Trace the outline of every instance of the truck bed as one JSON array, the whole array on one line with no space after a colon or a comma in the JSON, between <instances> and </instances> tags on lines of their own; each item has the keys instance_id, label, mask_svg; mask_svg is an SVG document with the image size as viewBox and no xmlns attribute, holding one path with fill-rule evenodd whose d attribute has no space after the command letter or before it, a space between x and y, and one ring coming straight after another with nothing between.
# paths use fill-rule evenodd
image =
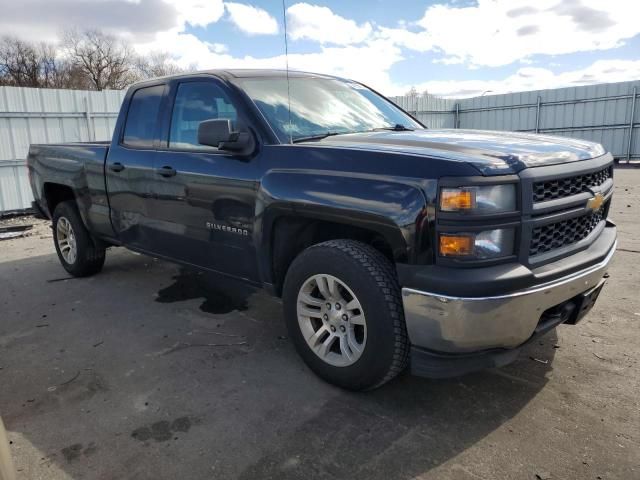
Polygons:
<instances>
[{"instance_id":1,"label":"truck bed","mask_svg":"<svg viewBox=\"0 0 640 480\"><path fill-rule=\"evenodd\" d=\"M80 212L88 225L106 228L110 227L108 219L108 204L104 174L105 162L109 149L109 142L83 142L81 143L51 144L37 144L31 145L27 159L27 164L37 209L50 217L54 213L49 211L46 192L48 188L57 188L57 195L66 195L60 191L61 186L67 187L77 201Z\"/></svg>"}]
</instances>

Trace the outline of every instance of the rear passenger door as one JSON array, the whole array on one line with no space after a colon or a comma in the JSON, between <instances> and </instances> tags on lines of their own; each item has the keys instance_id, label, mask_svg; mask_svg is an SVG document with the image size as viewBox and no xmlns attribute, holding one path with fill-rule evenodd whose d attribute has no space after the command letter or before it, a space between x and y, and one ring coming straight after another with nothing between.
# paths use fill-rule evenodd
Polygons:
<instances>
[{"instance_id":1,"label":"rear passenger door","mask_svg":"<svg viewBox=\"0 0 640 480\"><path fill-rule=\"evenodd\" d=\"M164 130L164 135L154 161L156 176L153 186L154 200L155 245L157 252L164 256L249 280L258 280L255 246L253 240L253 228L256 206L257 157L244 158L232 153L197 143L197 133L200 122L211 119L230 119L234 129L247 131L248 126L239 101L223 83L212 77L176 80L171 86L169 97L172 103Z\"/></svg>"},{"instance_id":2,"label":"rear passenger door","mask_svg":"<svg viewBox=\"0 0 640 480\"><path fill-rule=\"evenodd\" d=\"M106 188L108 192L111 223L119 239L124 245L147 251L153 228L150 222L152 217L150 213L153 180L155 176L153 160L158 143L160 130L160 115L166 87L164 84L142 86L131 93L121 107L127 112L120 116L105 165Z\"/></svg>"}]
</instances>

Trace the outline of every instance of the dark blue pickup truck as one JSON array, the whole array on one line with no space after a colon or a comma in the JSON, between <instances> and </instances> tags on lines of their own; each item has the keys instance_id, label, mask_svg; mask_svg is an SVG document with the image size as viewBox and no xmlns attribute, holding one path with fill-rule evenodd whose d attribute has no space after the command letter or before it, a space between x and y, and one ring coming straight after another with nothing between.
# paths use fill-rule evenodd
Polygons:
<instances>
[{"instance_id":1,"label":"dark blue pickup truck","mask_svg":"<svg viewBox=\"0 0 640 480\"><path fill-rule=\"evenodd\" d=\"M519 133L454 130L430 130L378 93L357 82L327 76L294 72L223 70L161 78L133 85L125 97L111 143L32 145L27 160L37 210L53 220L54 244L63 267L74 276L97 274L104 262L106 248L117 246L245 280L283 298L285 319L293 342L306 363L322 378L348 389L370 389L387 382L410 364L414 374L443 378L508 363L528 341L562 323L574 324L586 314L599 295L616 243L616 227L607 219L613 188L613 158L600 145L580 140Z\"/></svg>"}]
</instances>

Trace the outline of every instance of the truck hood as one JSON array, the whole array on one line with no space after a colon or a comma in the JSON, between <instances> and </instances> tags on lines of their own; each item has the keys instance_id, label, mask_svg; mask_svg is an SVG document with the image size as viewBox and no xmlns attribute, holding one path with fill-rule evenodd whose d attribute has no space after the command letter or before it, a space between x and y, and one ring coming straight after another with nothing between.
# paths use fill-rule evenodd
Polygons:
<instances>
[{"instance_id":1,"label":"truck hood","mask_svg":"<svg viewBox=\"0 0 640 480\"><path fill-rule=\"evenodd\" d=\"M516 173L525 168L586 160L603 155L605 151L601 145L592 142L570 138L513 132L449 129L436 130L426 129L413 131L380 131L341 135L328 137L315 144L337 147L405 153L427 157L445 159L470 163L484 175L490 175Z\"/></svg>"}]
</instances>

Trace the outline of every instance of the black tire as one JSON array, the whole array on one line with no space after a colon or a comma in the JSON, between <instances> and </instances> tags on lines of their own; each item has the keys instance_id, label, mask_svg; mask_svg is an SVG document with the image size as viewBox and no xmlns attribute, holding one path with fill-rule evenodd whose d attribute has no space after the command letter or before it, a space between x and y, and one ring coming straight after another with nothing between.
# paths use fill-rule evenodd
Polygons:
<instances>
[{"instance_id":1,"label":"black tire","mask_svg":"<svg viewBox=\"0 0 640 480\"><path fill-rule=\"evenodd\" d=\"M83 277L92 275L97 273L102 269L105 259L105 249L96 243L85 226L76 207L75 202L71 201L65 201L58 204L55 209L53 215L53 235L55 248L61 263L67 272L76 277ZM67 261L61 251L58 235L58 224L62 219L66 219L71 226L74 235L77 254L75 260L71 263Z\"/></svg>"},{"instance_id":2,"label":"black tire","mask_svg":"<svg viewBox=\"0 0 640 480\"><path fill-rule=\"evenodd\" d=\"M386 257L369 245L354 240L331 240L309 247L294 259L287 273L283 290L283 299L285 318L289 333L298 352L308 366L319 376L328 382L349 390L368 390L381 386L403 371L408 364L409 346L401 298L401 293L394 267ZM334 276L350 288L358 299L366 317L367 340L361 355L353 364L346 366L334 366L326 362L311 349L304 337L299 324L297 309L299 291L311 276L322 274Z\"/></svg>"}]
</instances>

